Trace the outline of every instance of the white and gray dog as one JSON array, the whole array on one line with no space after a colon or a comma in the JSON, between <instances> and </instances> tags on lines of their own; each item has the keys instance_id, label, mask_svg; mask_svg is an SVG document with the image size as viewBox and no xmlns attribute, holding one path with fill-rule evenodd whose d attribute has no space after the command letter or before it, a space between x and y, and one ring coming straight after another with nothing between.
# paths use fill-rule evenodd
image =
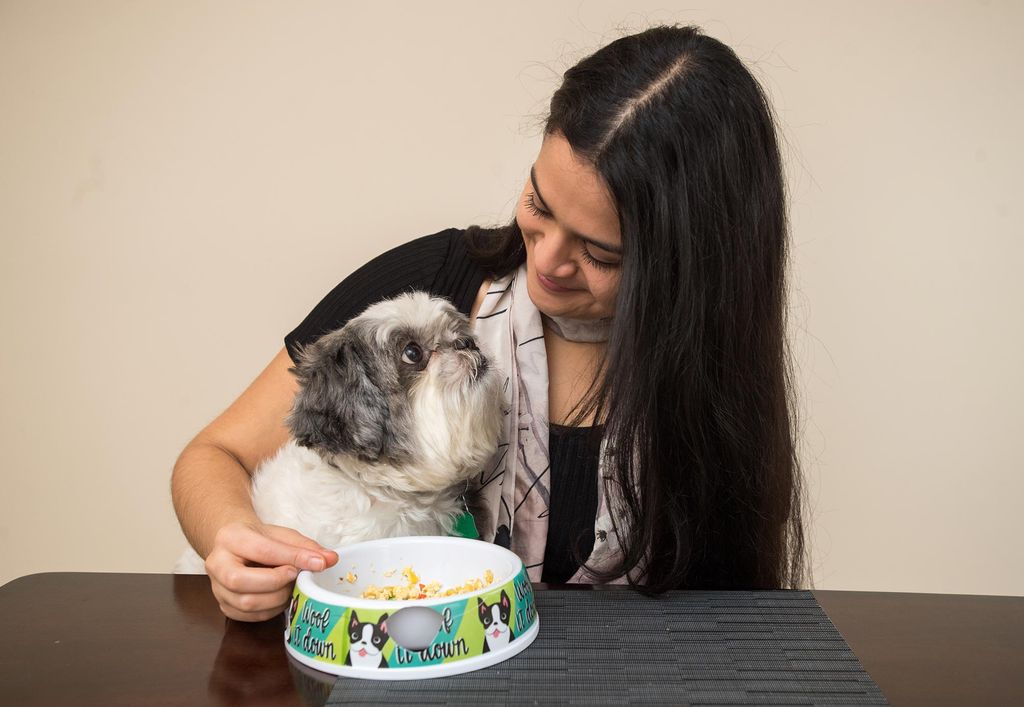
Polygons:
<instances>
[{"instance_id":1,"label":"white and gray dog","mask_svg":"<svg viewBox=\"0 0 1024 707\"><path fill-rule=\"evenodd\" d=\"M384 537L447 534L464 507L462 497L471 478L495 452L502 420L501 377L478 349L466 317L445 300L416 292L377 302L337 331L330 332L300 350L293 372L301 384L287 423L293 437L271 458L262 463L252 475L252 499L257 514L264 523L291 527L332 550L356 542ZM190 548L175 565L175 572L203 573L203 560Z\"/></svg>"}]
</instances>

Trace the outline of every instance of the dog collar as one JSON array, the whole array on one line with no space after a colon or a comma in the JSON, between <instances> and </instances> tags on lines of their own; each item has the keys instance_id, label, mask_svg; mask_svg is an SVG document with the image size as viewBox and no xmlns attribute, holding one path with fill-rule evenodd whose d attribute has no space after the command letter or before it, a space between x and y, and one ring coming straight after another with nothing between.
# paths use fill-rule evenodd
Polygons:
<instances>
[{"instance_id":1,"label":"dog collar","mask_svg":"<svg viewBox=\"0 0 1024 707\"><path fill-rule=\"evenodd\" d=\"M452 529L449 534L450 537L461 537L471 539L480 539L480 535L473 516L469 511L464 497L461 497L463 511L455 517L455 521Z\"/></svg>"},{"instance_id":2,"label":"dog collar","mask_svg":"<svg viewBox=\"0 0 1024 707\"><path fill-rule=\"evenodd\" d=\"M471 539L479 539L480 535L476 526L474 517L467 511L465 511L455 518L455 524L449 534L452 537L461 537Z\"/></svg>"}]
</instances>

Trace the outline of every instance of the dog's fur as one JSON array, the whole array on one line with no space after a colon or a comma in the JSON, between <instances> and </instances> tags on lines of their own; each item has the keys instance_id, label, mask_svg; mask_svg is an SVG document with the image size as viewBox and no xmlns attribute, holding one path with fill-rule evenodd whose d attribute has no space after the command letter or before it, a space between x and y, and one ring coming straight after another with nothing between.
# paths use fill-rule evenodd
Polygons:
<instances>
[{"instance_id":1,"label":"dog's fur","mask_svg":"<svg viewBox=\"0 0 1024 707\"><path fill-rule=\"evenodd\" d=\"M301 385L287 422L293 437L272 458L261 464L252 477L253 506L262 522L294 528L329 549L381 537L446 534L463 508L461 499L470 479L495 451L502 419L500 377L477 347L466 318L447 301L417 291L377 303L342 327L302 349L292 370ZM204 572L203 560L191 549L177 562L176 572ZM416 361L416 348L422 350L422 360Z\"/></svg>"}]
</instances>

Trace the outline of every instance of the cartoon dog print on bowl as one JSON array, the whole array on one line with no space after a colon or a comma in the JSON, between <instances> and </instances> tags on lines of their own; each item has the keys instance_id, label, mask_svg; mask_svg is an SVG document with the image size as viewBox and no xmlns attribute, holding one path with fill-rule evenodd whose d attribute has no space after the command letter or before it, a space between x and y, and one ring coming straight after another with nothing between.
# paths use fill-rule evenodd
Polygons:
<instances>
[{"instance_id":1,"label":"cartoon dog print on bowl","mask_svg":"<svg viewBox=\"0 0 1024 707\"><path fill-rule=\"evenodd\" d=\"M511 611L511 603L508 594L503 590L498 601L489 605L481 598L478 598L478 615L484 629L485 642L482 652L486 653L507 646L515 637L509 623Z\"/></svg>"},{"instance_id":2,"label":"cartoon dog print on bowl","mask_svg":"<svg viewBox=\"0 0 1024 707\"><path fill-rule=\"evenodd\" d=\"M389 667L382 651L389 639L386 621L388 617L387 613L382 614L376 623L360 621L357 613L353 608L348 628L349 638L349 652L345 660L344 665L362 668L385 668Z\"/></svg>"}]
</instances>

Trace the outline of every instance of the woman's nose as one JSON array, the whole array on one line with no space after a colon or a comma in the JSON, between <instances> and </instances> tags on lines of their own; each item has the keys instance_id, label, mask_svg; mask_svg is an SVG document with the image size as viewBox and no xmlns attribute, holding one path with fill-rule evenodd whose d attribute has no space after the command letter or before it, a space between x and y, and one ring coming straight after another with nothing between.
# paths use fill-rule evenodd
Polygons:
<instances>
[{"instance_id":1,"label":"woman's nose","mask_svg":"<svg viewBox=\"0 0 1024 707\"><path fill-rule=\"evenodd\" d=\"M558 229L549 229L537 242L534 251L537 267L545 274L564 278L571 277L575 272L577 267L573 258L571 238Z\"/></svg>"}]
</instances>

